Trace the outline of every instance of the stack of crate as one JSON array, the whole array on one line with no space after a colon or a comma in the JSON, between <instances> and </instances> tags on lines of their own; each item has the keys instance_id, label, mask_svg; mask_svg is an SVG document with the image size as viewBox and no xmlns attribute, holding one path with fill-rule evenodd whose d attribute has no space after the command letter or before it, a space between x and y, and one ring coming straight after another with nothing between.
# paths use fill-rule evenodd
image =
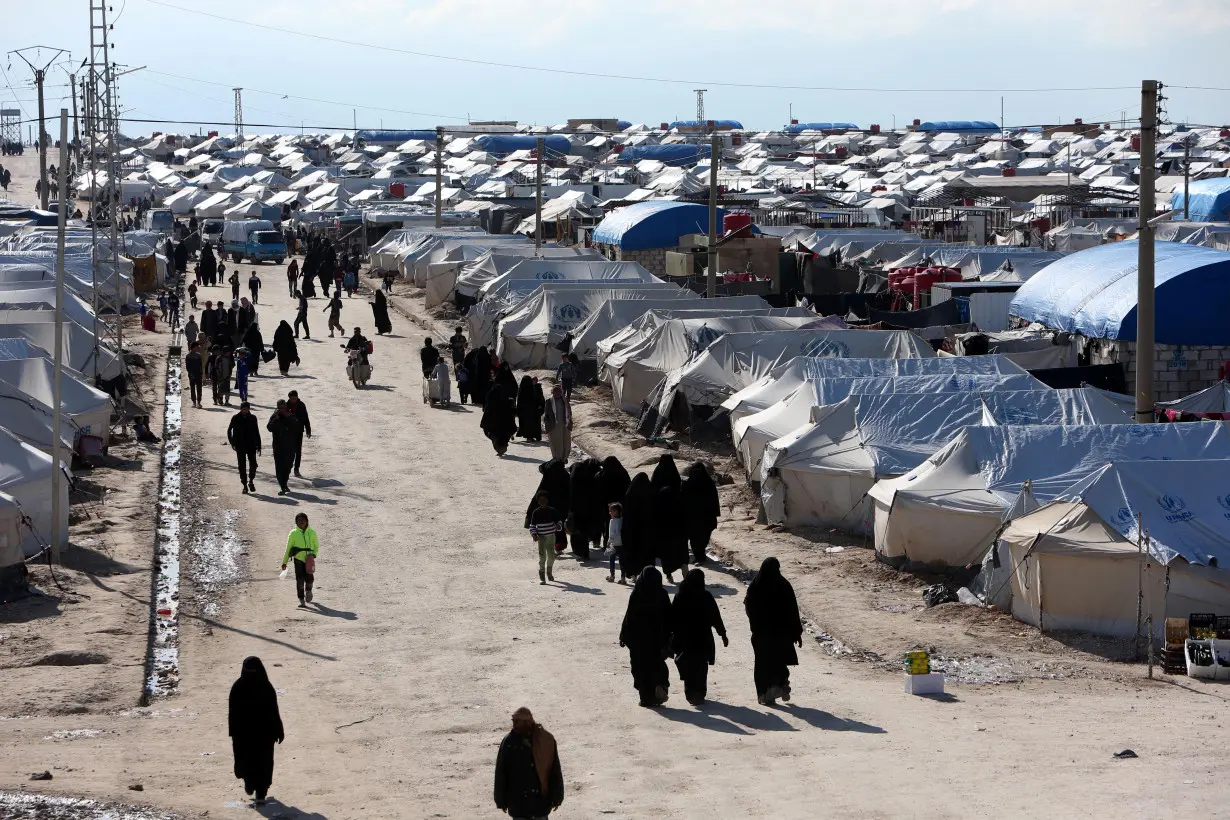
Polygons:
<instances>
[{"instance_id":1,"label":"stack of crate","mask_svg":"<svg viewBox=\"0 0 1230 820\"><path fill-rule=\"evenodd\" d=\"M1165 644L1162 655L1162 664L1164 673L1174 675L1186 675L1186 660L1184 654L1185 642L1188 636L1188 624L1185 618L1167 618L1165 624Z\"/></svg>"}]
</instances>

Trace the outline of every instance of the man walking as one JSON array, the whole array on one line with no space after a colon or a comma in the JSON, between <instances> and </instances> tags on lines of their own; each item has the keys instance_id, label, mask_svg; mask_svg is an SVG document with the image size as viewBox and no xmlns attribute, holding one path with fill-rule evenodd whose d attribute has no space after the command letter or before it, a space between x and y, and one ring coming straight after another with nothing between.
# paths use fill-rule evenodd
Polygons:
<instances>
[{"instance_id":1,"label":"man walking","mask_svg":"<svg viewBox=\"0 0 1230 820\"><path fill-rule=\"evenodd\" d=\"M294 332L295 338L299 338L299 328L302 324L305 339L310 339L310 330L308 324L308 303L307 298L300 290L296 293L298 300L298 309L294 325Z\"/></svg>"},{"instance_id":2,"label":"man walking","mask_svg":"<svg viewBox=\"0 0 1230 820\"><path fill-rule=\"evenodd\" d=\"M454 370L461 366L466 354L468 343L461 327L457 327L455 333L449 340L449 344L453 362Z\"/></svg>"},{"instance_id":3,"label":"man walking","mask_svg":"<svg viewBox=\"0 0 1230 820\"><path fill-rule=\"evenodd\" d=\"M287 403L291 413L297 418L300 423L302 430L297 442L293 467L293 472L296 477L301 477L300 470L302 454L303 435L311 439L311 425L307 407L300 399L297 390L291 390L288 394L288 399Z\"/></svg>"},{"instance_id":4,"label":"man walking","mask_svg":"<svg viewBox=\"0 0 1230 820\"><path fill-rule=\"evenodd\" d=\"M512 715L512 729L502 742L498 751L495 769L494 798L497 808L513 818L524 818L528 820L545 820L551 812L562 804L564 797L564 783L555 739L544 727L536 723L531 712L523 706Z\"/></svg>"},{"instance_id":5,"label":"man walking","mask_svg":"<svg viewBox=\"0 0 1230 820\"><path fill-rule=\"evenodd\" d=\"M195 314L190 314L189 318L183 327L183 331L184 338L190 349L194 346L200 333L200 329L195 318Z\"/></svg>"},{"instance_id":6,"label":"man walking","mask_svg":"<svg viewBox=\"0 0 1230 820\"><path fill-rule=\"evenodd\" d=\"M184 367L187 374L190 388L190 402L193 407L201 408L204 370L204 362L199 347L199 343L194 340L190 344L190 351L185 357ZM190 318L189 325L194 324Z\"/></svg>"},{"instance_id":7,"label":"man walking","mask_svg":"<svg viewBox=\"0 0 1230 820\"><path fill-rule=\"evenodd\" d=\"M319 543L317 534L309 525L308 515L299 512L295 519L295 527L288 535L286 550L282 560L281 569L285 570L289 562L293 561L295 570L296 588L300 608L312 602L316 558L319 553Z\"/></svg>"},{"instance_id":8,"label":"man walking","mask_svg":"<svg viewBox=\"0 0 1230 820\"><path fill-rule=\"evenodd\" d=\"M344 336L344 329L340 322L340 314L343 304L340 298L340 294L335 294L329 301L322 312L329 311L328 323L329 337L333 338L335 329Z\"/></svg>"},{"instance_id":9,"label":"man walking","mask_svg":"<svg viewBox=\"0 0 1230 820\"><path fill-rule=\"evenodd\" d=\"M571 447L571 432L573 421L570 404L560 385L555 385L545 407L544 426L548 435L552 457L567 462Z\"/></svg>"},{"instance_id":10,"label":"man walking","mask_svg":"<svg viewBox=\"0 0 1230 820\"><path fill-rule=\"evenodd\" d=\"M292 259L289 264L286 271L288 283L289 295L294 298L299 276L299 265L297 260Z\"/></svg>"},{"instance_id":11,"label":"man walking","mask_svg":"<svg viewBox=\"0 0 1230 820\"><path fill-rule=\"evenodd\" d=\"M253 304L258 304L259 300L258 296L262 284L261 280L255 271L253 271L248 281L248 286L251 296L251 300Z\"/></svg>"},{"instance_id":12,"label":"man walking","mask_svg":"<svg viewBox=\"0 0 1230 820\"><path fill-rule=\"evenodd\" d=\"M238 412L231 419L227 432L228 441L236 454L243 495L255 492L254 479L257 467L256 455L261 451L262 447L257 418L251 414L249 402L243 401Z\"/></svg>"},{"instance_id":13,"label":"man walking","mask_svg":"<svg viewBox=\"0 0 1230 820\"><path fill-rule=\"evenodd\" d=\"M287 485L291 471L295 461L295 454L303 433L302 423L291 413L286 400L278 400L277 408L267 424L267 428L272 434L272 442L275 464L275 473L279 486L279 495L287 495L289 491Z\"/></svg>"}]
</instances>

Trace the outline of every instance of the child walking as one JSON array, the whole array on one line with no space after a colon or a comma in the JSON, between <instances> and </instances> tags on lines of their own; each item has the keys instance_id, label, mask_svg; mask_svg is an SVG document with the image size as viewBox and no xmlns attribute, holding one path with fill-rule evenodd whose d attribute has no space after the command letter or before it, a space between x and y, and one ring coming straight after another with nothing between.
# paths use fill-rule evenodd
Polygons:
<instances>
[{"instance_id":1,"label":"child walking","mask_svg":"<svg viewBox=\"0 0 1230 820\"><path fill-rule=\"evenodd\" d=\"M531 537L537 542L539 557L539 573L540 585L545 585L548 580L554 581L552 571L556 556L555 549L557 534L563 530L564 524L557 511L549 506L548 494L544 491L537 494L537 506L530 515L529 528Z\"/></svg>"},{"instance_id":2,"label":"child walking","mask_svg":"<svg viewBox=\"0 0 1230 820\"><path fill-rule=\"evenodd\" d=\"M623 559L620 555L623 549L622 534L622 505L617 502L613 502L608 505L610 517L608 531L609 570L608 582L615 582L615 564L618 557L620 562L620 577L618 584L627 585L627 577L624 571Z\"/></svg>"},{"instance_id":3,"label":"child walking","mask_svg":"<svg viewBox=\"0 0 1230 820\"><path fill-rule=\"evenodd\" d=\"M248 380L251 363L249 352L246 348L240 347L237 352L238 357L235 366L235 380L240 399L244 402L248 401Z\"/></svg>"}]
</instances>

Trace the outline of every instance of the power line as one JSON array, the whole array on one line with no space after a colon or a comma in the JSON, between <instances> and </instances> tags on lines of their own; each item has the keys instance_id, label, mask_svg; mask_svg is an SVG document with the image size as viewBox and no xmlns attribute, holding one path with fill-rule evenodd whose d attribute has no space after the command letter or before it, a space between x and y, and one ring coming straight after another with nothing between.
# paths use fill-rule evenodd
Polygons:
<instances>
[{"instance_id":1,"label":"power line","mask_svg":"<svg viewBox=\"0 0 1230 820\"><path fill-rule=\"evenodd\" d=\"M734 88L863 93L1067 93L1135 90L1134 86L1024 88L901 88L855 87L831 87L728 82L706 80L627 75L517 64L417 51L292 30L284 27L261 24L180 6L160 0L144 0L146 3L239 25L326 42L410 56L498 68L602 79L693 85L709 85Z\"/></svg>"}]
</instances>

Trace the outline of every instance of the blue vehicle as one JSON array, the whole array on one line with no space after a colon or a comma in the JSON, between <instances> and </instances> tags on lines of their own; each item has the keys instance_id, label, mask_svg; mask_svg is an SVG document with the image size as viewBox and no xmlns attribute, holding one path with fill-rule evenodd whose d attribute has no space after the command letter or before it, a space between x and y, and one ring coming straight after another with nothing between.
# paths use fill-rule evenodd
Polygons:
<instances>
[{"instance_id":1,"label":"blue vehicle","mask_svg":"<svg viewBox=\"0 0 1230 820\"><path fill-rule=\"evenodd\" d=\"M230 254L234 262L239 263L246 260L252 262L272 261L276 264L281 264L288 254L283 234L268 220L235 220L225 222L222 233L222 248L224 254Z\"/></svg>"}]
</instances>

